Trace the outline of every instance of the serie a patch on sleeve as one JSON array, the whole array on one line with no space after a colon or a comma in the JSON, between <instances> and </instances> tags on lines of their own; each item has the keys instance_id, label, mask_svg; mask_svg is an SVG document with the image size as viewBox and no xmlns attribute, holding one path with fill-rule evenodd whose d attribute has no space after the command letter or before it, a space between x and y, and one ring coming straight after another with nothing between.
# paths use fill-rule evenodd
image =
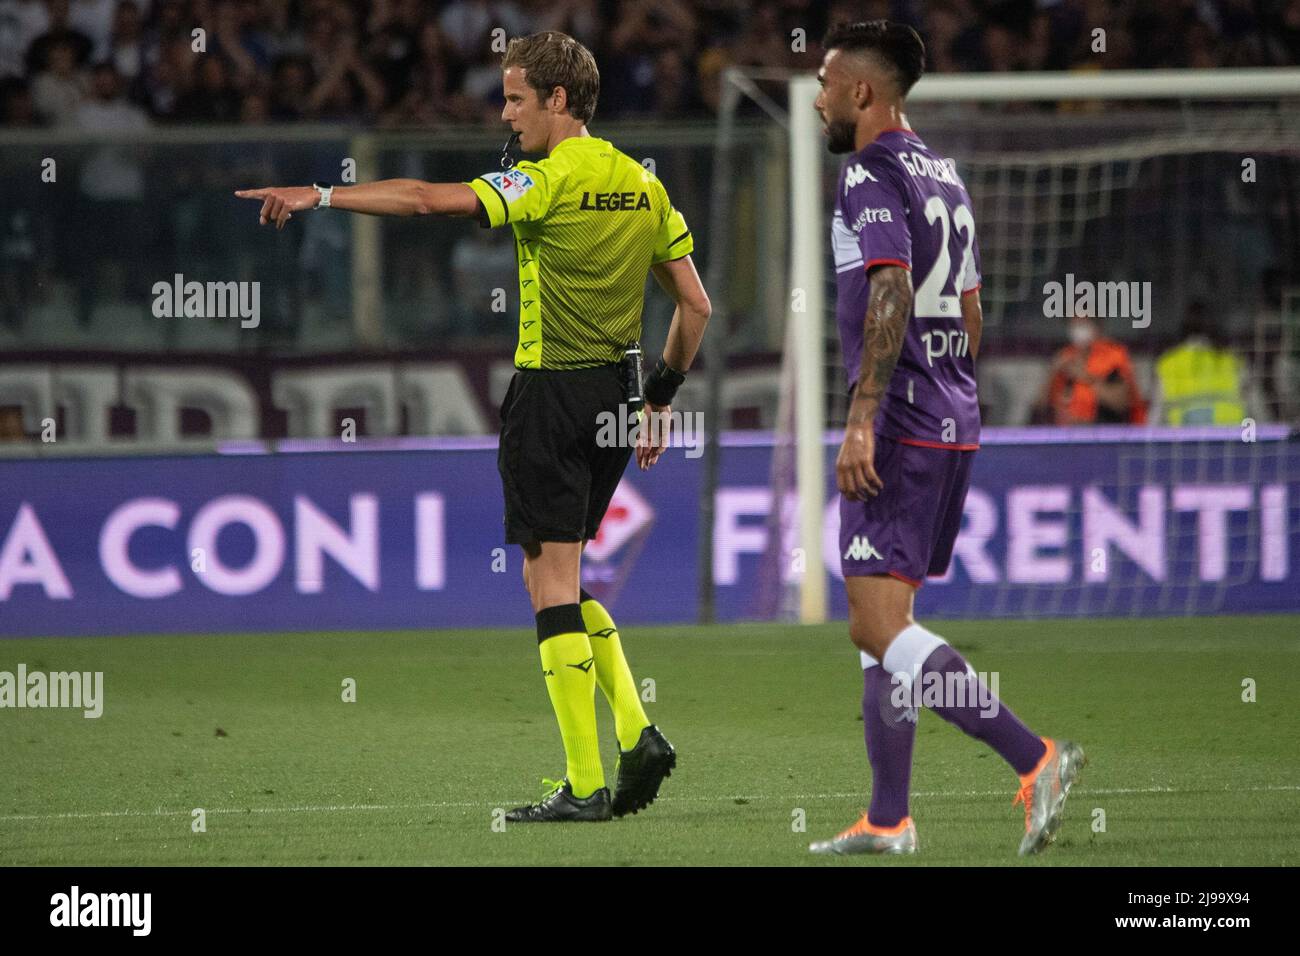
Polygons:
<instances>
[{"instance_id":1,"label":"serie a patch on sleeve","mask_svg":"<svg viewBox=\"0 0 1300 956\"><path fill-rule=\"evenodd\" d=\"M518 200L529 190L535 187L535 182L527 173L520 170L506 170L508 171L488 173L483 178L499 191L508 203Z\"/></svg>"}]
</instances>

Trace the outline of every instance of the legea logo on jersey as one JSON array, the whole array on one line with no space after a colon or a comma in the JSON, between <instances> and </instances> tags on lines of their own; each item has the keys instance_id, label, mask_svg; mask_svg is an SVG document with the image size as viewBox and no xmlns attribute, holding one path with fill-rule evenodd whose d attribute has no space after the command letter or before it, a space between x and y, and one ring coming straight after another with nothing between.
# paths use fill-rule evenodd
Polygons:
<instances>
[{"instance_id":1,"label":"legea logo on jersey","mask_svg":"<svg viewBox=\"0 0 1300 956\"><path fill-rule=\"evenodd\" d=\"M852 188L857 186L866 181L879 182L876 178L860 164L856 164L846 169L845 180L845 194Z\"/></svg>"},{"instance_id":2,"label":"legea logo on jersey","mask_svg":"<svg viewBox=\"0 0 1300 956\"><path fill-rule=\"evenodd\" d=\"M586 211L617 211L651 209L651 205L646 192L611 192L583 193L580 209Z\"/></svg>"},{"instance_id":3,"label":"legea logo on jersey","mask_svg":"<svg viewBox=\"0 0 1300 956\"><path fill-rule=\"evenodd\" d=\"M527 173L517 169L487 174L484 178L500 192L507 202L512 202L521 198L526 192L534 187L535 183Z\"/></svg>"}]
</instances>

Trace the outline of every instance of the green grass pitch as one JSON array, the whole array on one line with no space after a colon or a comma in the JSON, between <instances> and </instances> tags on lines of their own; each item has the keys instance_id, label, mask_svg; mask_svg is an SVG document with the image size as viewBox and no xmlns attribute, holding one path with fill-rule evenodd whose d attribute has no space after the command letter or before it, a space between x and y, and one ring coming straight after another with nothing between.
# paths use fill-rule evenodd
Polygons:
<instances>
[{"instance_id":1,"label":"green grass pitch","mask_svg":"<svg viewBox=\"0 0 1300 956\"><path fill-rule=\"evenodd\" d=\"M862 678L844 626L628 627L623 640L638 681L653 679L655 699L646 709L679 749L679 767L648 811L606 825L493 826L494 813L540 796L539 777L563 775L562 754L530 630L0 640L0 669L104 671L105 711L98 720L65 710L0 710L0 863L8 865L418 864L1277 865L1300 864L1300 618L1275 617L1016 622L940 622L935 625L981 671L998 671L1001 696L1034 730L1081 741L1091 760L1072 795L1057 844L1033 861L1016 858L1023 813L1010 805L1016 778L996 755L928 712L919 719L911 804L922 850L916 858L829 860L807 854L807 843L849 825L864 805L869 781L859 710ZM610 783L615 745L606 705L597 691ZM356 680L357 702L342 702L343 679ZM191 832L194 808L206 811L206 833ZM1256 682L1256 702L1242 702L1245 678Z\"/></svg>"}]
</instances>

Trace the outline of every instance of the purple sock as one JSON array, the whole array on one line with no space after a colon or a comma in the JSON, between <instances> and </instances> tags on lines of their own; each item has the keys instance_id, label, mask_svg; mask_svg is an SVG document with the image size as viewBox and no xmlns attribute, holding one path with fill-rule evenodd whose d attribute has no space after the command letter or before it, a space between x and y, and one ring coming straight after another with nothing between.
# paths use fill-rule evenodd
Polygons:
<instances>
[{"instance_id":1,"label":"purple sock","mask_svg":"<svg viewBox=\"0 0 1300 956\"><path fill-rule=\"evenodd\" d=\"M868 821L874 826L891 827L901 822L907 815L913 747L916 731L916 710L898 706L890 699L893 686L890 676L883 666L873 666L864 670L864 691L862 704L865 740L873 775Z\"/></svg>"},{"instance_id":2,"label":"purple sock","mask_svg":"<svg viewBox=\"0 0 1300 956\"><path fill-rule=\"evenodd\" d=\"M1024 775L1035 767L1046 751L1045 744L988 689L961 655L949 645L943 643L926 658L921 670L921 699L925 706L972 737L984 742L1006 760L1018 775ZM941 702L937 704L927 697L926 676L936 674L929 686L950 688L961 686L957 695L940 694ZM913 700L917 699L914 687Z\"/></svg>"}]
</instances>

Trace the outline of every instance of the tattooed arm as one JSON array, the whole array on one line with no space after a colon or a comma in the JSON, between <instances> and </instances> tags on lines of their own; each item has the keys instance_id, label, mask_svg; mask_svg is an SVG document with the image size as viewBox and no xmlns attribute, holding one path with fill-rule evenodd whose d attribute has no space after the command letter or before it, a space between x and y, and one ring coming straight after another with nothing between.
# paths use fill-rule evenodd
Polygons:
<instances>
[{"instance_id":1,"label":"tattooed arm","mask_svg":"<svg viewBox=\"0 0 1300 956\"><path fill-rule=\"evenodd\" d=\"M844 440L836 462L837 487L850 500L860 500L877 495L884 486L874 468L874 427L875 417L900 354L913 299L913 292L909 270L898 266L882 266L872 272L870 278L870 295L865 325L861 369L848 415Z\"/></svg>"}]
</instances>

